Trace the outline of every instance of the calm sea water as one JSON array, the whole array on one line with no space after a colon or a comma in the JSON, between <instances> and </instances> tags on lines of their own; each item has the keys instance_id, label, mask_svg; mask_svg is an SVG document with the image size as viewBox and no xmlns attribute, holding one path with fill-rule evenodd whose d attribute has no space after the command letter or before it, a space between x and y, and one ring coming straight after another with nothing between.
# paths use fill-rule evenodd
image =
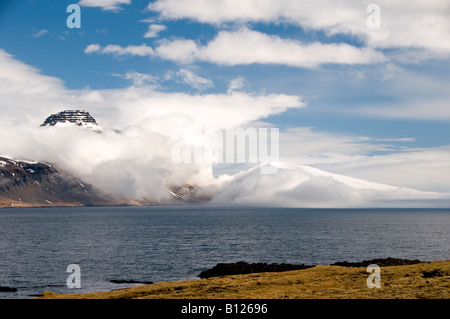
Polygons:
<instances>
[{"instance_id":1,"label":"calm sea water","mask_svg":"<svg viewBox=\"0 0 450 319\"><path fill-rule=\"evenodd\" d=\"M427 260L425 261L450 259L450 210L345 210L246 208L114 207L98 208L50 208L0 209L0 286L17 287L17 292L0 293L0 298L30 298L47 290L62 293L84 292L115 289L131 285L110 283L110 280L167 281L198 279L199 273L221 262L235 262L239 261L277 263L329 264L339 261L360 261L368 259L390 257ZM69 264L78 264L81 270L81 289L69 289L66 284Z\"/></svg>"}]
</instances>

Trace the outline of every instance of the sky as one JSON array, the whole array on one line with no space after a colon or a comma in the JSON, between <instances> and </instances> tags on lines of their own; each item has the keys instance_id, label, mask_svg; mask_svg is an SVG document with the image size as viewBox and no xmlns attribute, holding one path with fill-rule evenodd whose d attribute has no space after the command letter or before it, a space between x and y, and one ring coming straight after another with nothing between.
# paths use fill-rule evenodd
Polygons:
<instances>
[{"instance_id":1,"label":"sky","mask_svg":"<svg viewBox=\"0 0 450 319\"><path fill-rule=\"evenodd\" d=\"M274 127L280 129L280 159L374 182L432 192L450 193L450 122L450 2L443 0L386 1L222 0L80 0L1 0L0 8L0 119L2 138L0 154L66 163L67 170L87 176L100 171L103 183L109 186L124 179L108 177L97 165L113 158L110 169L118 169L134 154L140 159L157 162L147 174L181 177L189 180L189 174L210 176L212 166L173 167L167 164L162 153L171 151L166 140L176 131L197 121L207 128L220 129L240 127ZM80 139L67 144L64 135L33 131L51 114L65 109L86 109L105 128L123 130L127 138L111 134L97 139L89 154L74 153L70 153L54 154L54 148L71 150L90 139L80 133ZM66 10L71 3L80 5L81 28L68 28L67 18L72 14ZM132 172L139 167L134 157L132 167L123 175L135 178L124 183L137 192L147 184ZM136 137L153 144L139 144Z\"/></svg>"}]
</instances>

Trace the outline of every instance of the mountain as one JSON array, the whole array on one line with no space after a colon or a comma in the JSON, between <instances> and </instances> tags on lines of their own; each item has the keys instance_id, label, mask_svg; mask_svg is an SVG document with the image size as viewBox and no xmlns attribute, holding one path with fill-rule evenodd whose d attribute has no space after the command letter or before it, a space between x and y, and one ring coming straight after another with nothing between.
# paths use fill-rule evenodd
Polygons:
<instances>
[{"instance_id":1,"label":"mountain","mask_svg":"<svg viewBox=\"0 0 450 319\"><path fill-rule=\"evenodd\" d=\"M0 207L72 206L167 205L198 203L213 205L287 207L337 208L366 207L440 207L449 206L449 195L391 186L367 181L327 172L307 166L280 163L278 173L270 175L261 175L258 166L230 177L224 182L202 188L187 184L168 187L168 191L173 197L173 201L159 202L145 199L135 200L120 198L104 193L75 177L65 173L46 163L15 160L0 156Z\"/></svg>"},{"instance_id":2,"label":"mountain","mask_svg":"<svg viewBox=\"0 0 450 319\"><path fill-rule=\"evenodd\" d=\"M66 110L64 111L50 115L44 122L41 126L45 127L46 126L58 126L62 127L69 126L77 126L89 129L100 132L101 128L93 117L87 111L81 110Z\"/></svg>"},{"instance_id":3,"label":"mountain","mask_svg":"<svg viewBox=\"0 0 450 319\"><path fill-rule=\"evenodd\" d=\"M117 197L110 194L105 194L94 186L88 184L77 177L62 171L52 164L42 162L12 159L4 156L0 157L0 207L15 207L87 206L148 205L158 204L155 201L143 198L138 200ZM46 127L77 127L99 133L102 129L94 118L87 111L79 110L66 110L49 116L41 126Z\"/></svg>"},{"instance_id":4,"label":"mountain","mask_svg":"<svg viewBox=\"0 0 450 319\"><path fill-rule=\"evenodd\" d=\"M332 173L308 166L292 163L277 163L278 170L276 174L264 175L260 174L260 167L256 167L232 176L220 186L212 202L216 204L255 206L290 207L338 208L379 207L448 207L450 203L450 194L418 191L418 190L381 184Z\"/></svg>"},{"instance_id":5,"label":"mountain","mask_svg":"<svg viewBox=\"0 0 450 319\"><path fill-rule=\"evenodd\" d=\"M167 185L166 189L170 195L170 199L158 202L144 198L138 200L118 197L103 193L93 185L87 184L78 177L62 171L52 164L0 157L0 207L20 206L24 207L39 206L105 206L128 205L167 205L197 203L226 206L230 205L288 207L342 208L359 207L450 207L450 194L426 192L376 183L328 172L315 168L294 163L276 163L276 174L261 174L260 168L269 164L263 164L230 176L224 174L210 185L197 186L183 183L172 185ZM67 110L49 116L41 126L48 127L78 127L98 132L102 130L96 121L87 111L77 110Z\"/></svg>"},{"instance_id":6,"label":"mountain","mask_svg":"<svg viewBox=\"0 0 450 319\"><path fill-rule=\"evenodd\" d=\"M17 160L5 157L0 157L0 207L21 207L44 206L95 206L128 205L151 204L147 201L139 202L126 199L117 198L103 193L94 187L85 183L79 179L57 169L54 165L42 162L21 160ZM48 127L64 127L73 126L88 129L97 132L101 131L101 128L93 117L87 111L77 110L66 110L49 116L41 126Z\"/></svg>"},{"instance_id":7,"label":"mountain","mask_svg":"<svg viewBox=\"0 0 450 319\"><path fill-rule=\"evenodd\" d=\"M68 206L105 206L128 205L147 205L153 203L146 201L141 202L118 198L104 194L90 185L84 183L75 177L60 171L51 165L43 162L33 162L21 160L14 160L4 157L0 157L0 207Z\"/></svg>"}]
</instances>

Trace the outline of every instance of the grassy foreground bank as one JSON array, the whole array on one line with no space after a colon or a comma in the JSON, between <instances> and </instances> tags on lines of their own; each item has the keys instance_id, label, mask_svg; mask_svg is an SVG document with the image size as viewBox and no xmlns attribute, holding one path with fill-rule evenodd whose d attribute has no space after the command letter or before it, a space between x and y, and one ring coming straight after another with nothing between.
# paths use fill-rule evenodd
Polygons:
<instances>
[{"instance_id":1,"label":"grassy foreground bank","mask_svg":"<svg viewBox=\"0 0 450 319\"><path fill-rule=\"evenodd\" d=\"M355 298L370 299L422 299L426 298L435 299L450 299L450 260L444 261L423 262L412 265L381 267L381 288L367 288L367 279L370 274L366 272L366 267L351 267L320 265L307 269L281 272L259 273L226 276L187 281L171 282L163 282L114 290L110 291L78 294L55 294L51 292L44 292L40 299L186 299L278 299L282 298L297 299L351 299Z\"/></svg>"}]
</instances>

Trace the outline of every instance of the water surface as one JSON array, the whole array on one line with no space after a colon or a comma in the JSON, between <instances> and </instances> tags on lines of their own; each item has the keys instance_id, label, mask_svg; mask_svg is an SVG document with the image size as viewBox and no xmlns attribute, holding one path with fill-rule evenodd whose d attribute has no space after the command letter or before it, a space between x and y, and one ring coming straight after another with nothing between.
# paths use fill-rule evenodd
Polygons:
<instances>
[{"instance_id":1,"label":"water surface","mask_svg":"<svg viewBox=\"0 0 450 319\"><path fill-rule=\"evenodd\" d=\"M450 259L450 210L404 209L372 209L359 210L244 208L167 207L87 207L83 208L20 208L0 210L0 286L16 287L19 291L12 293L0 293L0 298L29 298L46 290L62 293L84 292L117 289L128 285L113 284L109 280L166 281L198 279L199 273L221 262L235 262L239 261L277 263L329 264L338 261L359 261L376 258L392 257L424 260L428 261ZM65 283L69 274L66 270L69 264L79 264L81 271L81 289L69 289Z\"/></svg>"}]
</instances>

